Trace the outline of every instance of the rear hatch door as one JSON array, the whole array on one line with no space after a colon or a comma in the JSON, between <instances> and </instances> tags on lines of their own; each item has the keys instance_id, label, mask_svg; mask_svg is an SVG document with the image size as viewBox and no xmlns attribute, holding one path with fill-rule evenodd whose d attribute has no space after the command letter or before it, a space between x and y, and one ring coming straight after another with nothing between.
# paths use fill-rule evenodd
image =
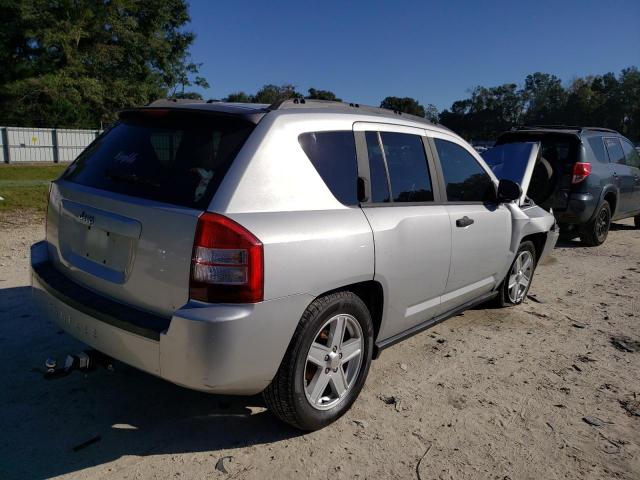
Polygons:
<instances>
[{"instance_id":1,"label":"rear hatch door","mask_svg":"<svg viewBox=\"0 0 640 480\"><path fill-rule=\"evenodd\" d=\"M47 238L56 268L79 284L117 301L161 315L169 316L188 301L189 281L193 241L199 215L206 209L229 166L253 129L253 123L234 117L206 114L186 113L169 109L149 109L125 113L122 121L87 148L52 187L48 217Z\"/></svg>"}]
</instances>

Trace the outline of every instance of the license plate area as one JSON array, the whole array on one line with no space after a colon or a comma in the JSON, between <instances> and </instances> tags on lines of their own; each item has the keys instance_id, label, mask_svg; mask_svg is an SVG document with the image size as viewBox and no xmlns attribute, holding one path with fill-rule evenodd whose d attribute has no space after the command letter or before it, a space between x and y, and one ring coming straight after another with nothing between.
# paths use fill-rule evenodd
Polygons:
<instances>
[{"instance_id":1,"label":"license plate area","mask_svg":"<svg viewBox=\"0 0 640 480\"><path fill-rule=\"evenodd\" d=\"M69 263L78 268L94 275L116 283L124 283L131 272L140 233L140 225L137 221L108 212L103 211L69 202L65 202L61 211L59 234L59 242L62 255Z\"/></svg>"}]
</instances>

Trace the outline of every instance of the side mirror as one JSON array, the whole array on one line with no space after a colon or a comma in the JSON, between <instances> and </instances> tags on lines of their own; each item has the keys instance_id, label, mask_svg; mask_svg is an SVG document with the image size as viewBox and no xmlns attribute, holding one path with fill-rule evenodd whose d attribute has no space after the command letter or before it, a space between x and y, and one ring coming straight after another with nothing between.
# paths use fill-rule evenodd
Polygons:
<instances>
[{"instance_id":1,"label":"side mirror","mask_svg":"<svg viewBox=\"0 0 640 480\"><path fill-rule=\"evenodd\" d=\"M499 181L497 193L497 198L499 203L508 203L519 199L522 195L522 190L519 184L507 179L503 179Z\"/></svg>"}]
</instances>

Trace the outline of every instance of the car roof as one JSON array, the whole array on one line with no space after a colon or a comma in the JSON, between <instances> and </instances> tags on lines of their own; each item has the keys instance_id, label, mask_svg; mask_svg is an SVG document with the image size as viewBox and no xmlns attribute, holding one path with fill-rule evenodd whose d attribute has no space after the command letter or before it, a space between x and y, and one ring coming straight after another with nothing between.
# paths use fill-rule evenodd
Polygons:
<instances>
[{"instance_id":1,"label":"car roof","mask_svg":"<svg viewBox=\"0 0 640 480\"><path fill-rule=\"evenodd\" d=\"M242 103L197 100L191 99L160 99L146 106L123 111L121 115L131 111L155 109L168 109L186 111L196 111L231 115L237 116L256 124L268 113L276 111L287 111L287 113L323 113L344 115L348 114L357 115L361 121L363 116L378 121L382 119L392 120L392 123L410 125L424 128L426 126L458 136L446 127L431 122L425 118L398 111L352 103L320 100L300 99L289 99L272 104Z\"/></svg>"}]
</instances>

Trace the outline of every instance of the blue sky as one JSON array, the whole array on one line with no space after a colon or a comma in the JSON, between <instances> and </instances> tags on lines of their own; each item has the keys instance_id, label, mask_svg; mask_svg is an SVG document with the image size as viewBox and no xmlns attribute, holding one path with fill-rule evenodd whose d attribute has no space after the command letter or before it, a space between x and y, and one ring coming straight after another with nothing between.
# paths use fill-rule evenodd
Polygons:
<instances>
[{"instance_id":1,"label":"blue sky","mask_svg":"<svg viewBox=\"0 0 640 480\"><path fill-rule=\"evenodd\" d=\"M440 109L449 107L454 100L465 98L469 89L475 85L492 86L508 82L521 84L527 74L539 71L553 73L567 82L576 76L614 72L631 65L640 66L640 0L578 1L568 0L450 1L298 1L190 0L191 30L198 35L191 51L194 61L203 63L201 71L212 87L202 92L205 98L220 98L240 89L252 94L266 83L291 83L304 93L310 87L331 90L345 100L376 106L387 95L414 97L424 104L433 103Z\"/></svg>"}]
</instances>

